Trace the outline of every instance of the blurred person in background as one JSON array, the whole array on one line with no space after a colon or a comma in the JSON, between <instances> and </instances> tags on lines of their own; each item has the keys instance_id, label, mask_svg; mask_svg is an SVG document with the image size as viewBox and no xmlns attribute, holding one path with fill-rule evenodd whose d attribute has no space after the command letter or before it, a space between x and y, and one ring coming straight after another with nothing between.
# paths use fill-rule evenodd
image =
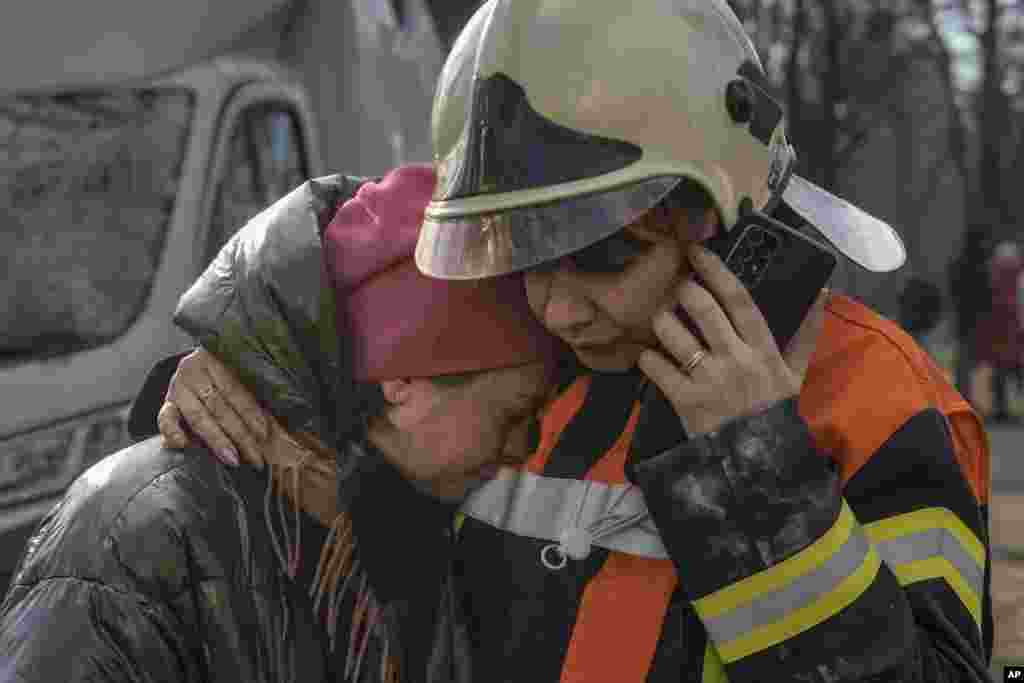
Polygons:
<instances>
[{"instance_id":1,"label":"blurred person in background","mask_svg":"<svg viewBox=\"0 0 1024 683\"><path fill-rule=\"evenodd\" d=\"M979 341L977 331L978 324L991 310L993 293L988 265L992 247L985 237L974 231L969 231L965 235L966 245L949 267L949 289L955 312L955 329L957 345L955 365L955 383L960 393L974 404L975 398L972 394L972 378L978 363L977 357Z\"/></svg>"},{"instance_id":2,"label":"blurred person in background","mask_svg":"<svg viewBox=\"0 0 1024 683\"><path fill-rule=\"evenodd\" d=\"M43 521L30 542L0 611L0 683L245 681L262 683L350 681L471 682L444 547L456 504L498 464L520 462L533 450L539 429L535 418L548 392L559 345L529 314L521 275L457 284L420 275L411 257L434 175L427 167L407 167L356 191L357 181L338 177L308 182L247 223L181 300L175 320L236 375L266 408L263 477L248 469L226 469L203 448L186 453L166 450L153 438L110 456L85 472Z\"/></svg>"},{"instance_id":3,"label":"blurred person in background","mask_svg":"<svg viewBox=\"0 0 1024 683\"><path fill-rule=\"evenodd\" d=\"M908 279L900 295L898 303L900 324L918 343L924 346L928 335L934 330L941 320L943 312L943 303L941 291L935 284L924 278L914 275Z\"/></svg>"},{"instance_id":4,"label":"blurred person in background","mask_svg":"<svg viewBox=\"0 0 1024 683\"><path fill-rule=\"evenodd\" d=\"M1005 423L1018 421L1020 417L1012 413L1010 403L1010 383L1017 379L1021 364L1022 346L1024 342L1021 331L1019 286L1024 273L1024 263L1018 246L1015 242L1005 241L996 245L989 263L990 286L992 297L989 312L979 320L977 330L977 360L992 366L992 387L993 409L990 417L994 423Z\"/></svg>"},{"instance_id":5,"label":"blurred person in background","mask_svg":"<svg viewBox=\"0 0 1024 683\"><path fill-rule=\"evenodd\" d=\"M1017 300L1018 304L1017 309L1018 320L1020 324L1018 330L1018 338L1021 342L1019 346L1019 356L1017 362L1015 373L1017 381L1017 388L1019 393L1024 394L1024 271L1023 269L1018 278L1017 289Z\"/></svg>"},{"instance_id":6,"label":"blurred person in background","mask_svg":"<svg viewBox=\"0 0 1024 683\"><path fill-rule=\"evenodd\" d=\"M757 84L765 75L741 25L724 2L544 3L490 0L479 9L454 46L439 82L433 116L438 182L417 247L417 264L436 278L480 279L523 270L531 311L572 348L580 365L545 410L539 448L523 466L507 468L467 498L453 551L477 680L651 682L687 680L986 681L992 641L987 538L988 455L982 424L929 358L904 332L854 300L823 291L796 338L779 349L758 309L732 273L696 243L734 225L744 210L785 214L785 191L850 258L881 272L899 266L904 252L887 226L794 176L781 110ZM187 440L178 420L182 415L205 440L234 440L251 464L248 405L221 371L198 355L183 362L162 411L161 427L170 441ZM704 340L683 324L675 310L687 313ZM654 384L669 403L646 400Z\"/></svg>"}]
</instances>

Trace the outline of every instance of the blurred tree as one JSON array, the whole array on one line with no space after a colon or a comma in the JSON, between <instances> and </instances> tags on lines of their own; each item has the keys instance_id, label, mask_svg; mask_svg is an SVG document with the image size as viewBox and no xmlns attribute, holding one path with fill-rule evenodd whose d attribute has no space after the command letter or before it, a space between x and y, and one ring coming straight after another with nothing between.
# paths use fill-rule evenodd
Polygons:
<instances>
[{"instance_id":1,"label":"blurred tree","mask_svg":"<svg viewBox=\"0 0 1024 683\"><path fill-rule=\"evenodd\" d=\"M1024 174L1024 139L1021 135L1022 72L1024 68L1024 13L1018 0L730 0L756 45L788 116L790 133L800 155L798 172L851 199L894 224L902 234L917 273L935 282L945 281L944 269L957 250L972 263L995 236L1010 237L1018 233L1024 213L1024 194L1016 188ZM895 312L902 275L862 277L854 268L840 284L886 312Z\"/></svg>"},{"instance_id":2,"label":"blurred tree","mask_svg":"<svg viewBox=\"0 0 1024 683\"><path fill-rule=\"evenodd\" d=\"M911 75L916 45L900 35L900 20L906 11L898 3L879 0L730 0L733 7L752 37L787 113L790 135L800 154L799 172L830 190L838 190L844 169L860 146L895 113L902 87Z\"/></svg>"},{"instance_id":3,"label":"blurred tree","mask_svg":"<svg viewBox=\"0 0 1024 683\"><path fill-rule=\"evenodd\" d=\"M732 4L754 41L787 114L789 134L799 154L798 172L841 196L845 196L898 227L912 256L921 245L916 232L926 218L906 209L907 199L928 195L941 176L937 169L931 182L921 166L928 161L917 150L936 132L919 126L917 108L932 109L923 103L940 90L940 80L932 63L919 21L915 24L910 0L732 0ZM838 272L835 285L868 301L884 312L896 315L903 276L865 277L857 267L844 267ZM934 276L925 269L918 269L923 276Z\"/></svg>"}]
</instances>

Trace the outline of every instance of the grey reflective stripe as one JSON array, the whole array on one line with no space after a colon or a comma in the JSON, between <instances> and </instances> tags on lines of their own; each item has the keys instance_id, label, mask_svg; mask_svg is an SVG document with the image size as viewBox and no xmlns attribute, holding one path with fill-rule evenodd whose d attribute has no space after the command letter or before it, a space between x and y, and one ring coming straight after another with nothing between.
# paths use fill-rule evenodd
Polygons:
<instances>
[{"instance_id":1,"label":"grey reflective stripe","mask_svg":"<svg viewBox=\"0 0 1024 683\"><path fill-rule=\"evenodd\" d=\"M869 543L859 528L854 527L848 540L825 562L806 574L797 578L774 590L719 615L710 617L701 614L702 621L715 642L720 646L750 633L754 630L785 619L794 612L821 599L835 589L862 566L870 548Z\"/></svg>"},{"instance_id":2,"label":"grey reflective stripe","mask_svg":"<svg viewBox=\"0 0 1024 683\"><path fill-rule=\"evenodd\" d=\"M983 594L984 576L984 569L972 558L953 534L944 529L932 529L882 541L877 541L875 545L882 560L892 568L912 562L924 560L935 557L941 557L950 562L970 587L979 597Z\"/></svg>"},{"instance_id":3,"label":"grey reflective stripe","mask_svg":"<svg viewBox=\"0 0 1024 683\"><path fill-rule=\"evenodd\" d=\"M530 472L503 467L498 476L472 493L463 504L461 512L471 518L516 535L557 542L565 530L576 528L593 530L593 545L636 556L660 559L668 559L668 554L648 513L641 491L634 485L612 485L590 481L539 476ZM600 530L612 528L617 522L624 522L623 527L604 533Z\"/></svg>"}]
</instances>

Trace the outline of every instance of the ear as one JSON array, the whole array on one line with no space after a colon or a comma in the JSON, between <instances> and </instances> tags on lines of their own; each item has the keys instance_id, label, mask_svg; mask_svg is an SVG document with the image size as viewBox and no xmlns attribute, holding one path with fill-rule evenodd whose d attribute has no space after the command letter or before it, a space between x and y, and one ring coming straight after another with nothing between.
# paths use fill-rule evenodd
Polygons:
<instances>
[{"instance_id":1,"label":"ear","mask_svg":"<svg viewBox=\"0 0 1024 683\"><path fill-rule=\"evenodd\" d=\"M408 402L412 395L412 384L410 378L401 378L399 379L383 380L380 384L384 396L386 401L393 406L399 406Z\"/></svg>"},{"instance_id":2,"label":"ear","mask_svg":"<svg viewBox=\"0 0 1024 683\"><path fill-rule=\"evenodd\" d=\"M401 430L406 429L419 422L432 410L438 398L436 389L429 380L420 378L402 378L382 381L381 388L385 398L389 405L385 410L386 417L391 424Z\"/></svg>"}]
</instances>

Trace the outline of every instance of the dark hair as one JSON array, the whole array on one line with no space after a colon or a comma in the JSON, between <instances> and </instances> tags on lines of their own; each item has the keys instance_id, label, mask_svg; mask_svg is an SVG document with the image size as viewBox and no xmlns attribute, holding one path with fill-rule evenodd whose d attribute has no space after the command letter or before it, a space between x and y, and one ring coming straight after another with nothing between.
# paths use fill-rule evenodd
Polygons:
<instances>
[{"instance_id":1,"label":"dark hair","mask_svg":"<svg viewBox=\"0 0 1024 683\"><path fill-rule=\"evenodd\" d=\"M368 426L369 421L382 413L388 404L379 382L357 382L354 387L354 396L351 404L352 412L352 424L358 430L364 432Z\"/></svg>"},{"instance_id":2,"label":"dark hair","mask_svg":"<svg viewBox=\"0 0 1024 683\"><path fill-rule=\"evenodd\" d=\"M699 184L695 181L685 177L657 203L643 214L653 218L660 224L675 224L680 213L685 214L688 220L699 220L707 209L715 207L713 199L709 193Z\"/></svg>"},{"instance_id":3,"label":"dark hair","mask_svg":"<svg viewBox=\"0 0 1024 683\"><path fill-rule=\"evenodd\" d=\"M654 208L668 211L685 210L705 210L714 206L713 198L702 186L695 181L688 178L683 178Z\"/></svg>"}]
</instances>

